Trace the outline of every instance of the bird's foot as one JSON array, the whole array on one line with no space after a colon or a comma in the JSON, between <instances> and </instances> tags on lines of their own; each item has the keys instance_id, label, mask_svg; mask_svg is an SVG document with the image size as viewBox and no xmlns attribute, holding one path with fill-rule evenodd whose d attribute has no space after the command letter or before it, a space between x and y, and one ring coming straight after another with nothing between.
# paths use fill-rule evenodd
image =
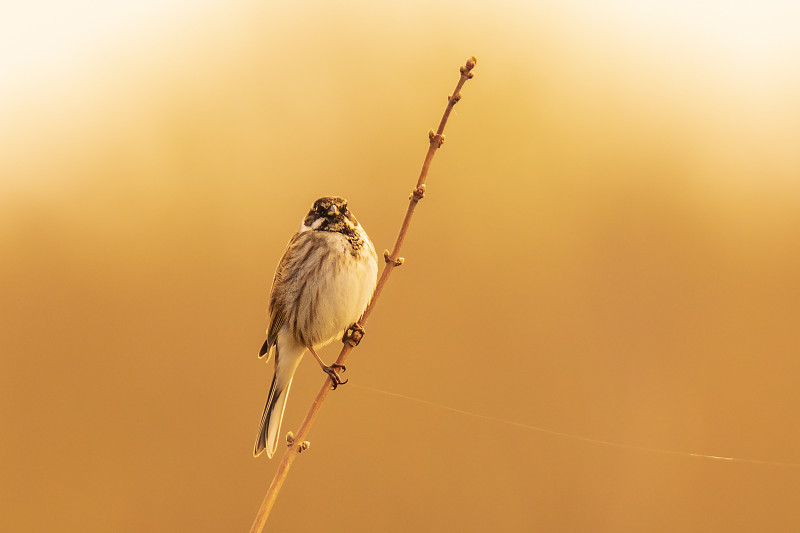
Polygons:
<instances>
[{"instance_id":1,"label":"bird's foot","mask_svg":"<svg viewBox=\"0 0 800 533\"><path fill-rule=\"evenodd\" d=\"M346 330L343 337L343 342L351 346L352 347L356 347L361 341L365 332L364 328L359 324L355 323Z\"/></svg>"},{"instance_id":2,"label":"bird's foot","mask_svg":"<svg viewBox=\"0 0 800 533\"><path fill-rule=\"evenodd\" d=\"M346 366L334 363L329 366L322 365L323 371L330 377L334 391L338 386L338 385L342 385L348 382L348 380L343 380L337 371L337 369L341 369L342 373L346 371Z\"/></svg>"}]
</instances>

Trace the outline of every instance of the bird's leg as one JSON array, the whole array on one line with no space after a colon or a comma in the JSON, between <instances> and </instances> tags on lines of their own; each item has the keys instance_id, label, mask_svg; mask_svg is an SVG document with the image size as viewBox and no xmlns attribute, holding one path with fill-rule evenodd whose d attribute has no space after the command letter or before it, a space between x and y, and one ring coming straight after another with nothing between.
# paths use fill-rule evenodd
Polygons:
<instances>
[{"instance_id":1,"label":"bird's leg","mask_svg":"<svg viewBox=\"0 0 800 533\"><path fill-rule=\"evenodd\" d=\"M334 391L338 385L347 383L348 380L342 380L336 370L339 369L346 372L346 366L335 363L329 366L324 364L321 358L316 353L313 348L309 346L308 349L316 359L322 369L331 379Z\"/></svg>"},{"instance_id":2,"label":"bird's leg","mask_svg":"<svg viewBox=\"0 0 800 533\"><path fill-rule=\"evenodd\" d=\"M343 336L343 342L346 343L352 347L356 347L362 339L365 332L364 328L357 322L356 322L346 330Z\"/></svg>"}]
</instances>

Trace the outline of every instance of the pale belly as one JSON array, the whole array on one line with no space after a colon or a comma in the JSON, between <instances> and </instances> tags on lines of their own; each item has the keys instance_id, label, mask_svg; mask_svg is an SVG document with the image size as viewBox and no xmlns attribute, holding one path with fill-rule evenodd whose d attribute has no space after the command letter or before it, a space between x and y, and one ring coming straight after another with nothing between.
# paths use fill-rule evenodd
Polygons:
<instances>
[{"instance_id":1,"label":"pale belly","mask_svg":"<svg viewBox=\"0 0 800 533\"><path fill-rule=\"evenodd\" d=\"M341 337L345 330L359 319L368 305L377 282L377 264L372 246L367 241L354 257L348 242L338 234L324 234L329 251L320 261L306 284L298 300L297 319L299 338L313 346L321 346Z\"/></svg>"}]
</instances>

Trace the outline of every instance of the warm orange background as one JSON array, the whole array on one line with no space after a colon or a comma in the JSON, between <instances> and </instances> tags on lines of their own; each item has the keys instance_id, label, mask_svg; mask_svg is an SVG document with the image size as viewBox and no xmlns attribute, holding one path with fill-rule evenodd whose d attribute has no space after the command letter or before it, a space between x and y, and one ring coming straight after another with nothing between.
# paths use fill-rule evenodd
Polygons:
<instances>
[{"instance_id":1,"label":"warm orange background","mask_svg":"<svg viewBox=\"0 0 800 533\"><path fill-rule=\"evenodd\" d=\"M250 456L272 371L255 357L264 337L265 305L275 265L306 210L318 195L345 195L380 250L391 246L427 146L427 130L436 125L466 56L478 56L476 74L455 109L402 255L408 262L391 278L362 345L348 360L351 383L332 394L311 434L312 449L296 462L267 527L271 531L799 532L800 467L722 461L608 446L456 413L358 387L376 388L496 418L638 447L800 464L800 34L797 2L503 2L190 2L117 3L57 2L2 8L0 15L0 296L1 531L247 531L278 462ZM300 366L283 429L295 429L325 377L310 358Z\"/></svg>"}]
</instances>

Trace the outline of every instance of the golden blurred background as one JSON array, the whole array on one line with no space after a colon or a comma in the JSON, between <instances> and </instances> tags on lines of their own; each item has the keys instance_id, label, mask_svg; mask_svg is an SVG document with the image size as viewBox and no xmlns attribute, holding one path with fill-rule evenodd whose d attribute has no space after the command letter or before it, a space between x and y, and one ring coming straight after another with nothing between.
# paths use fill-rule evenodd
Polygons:
<instances>
[{"instance_id":1,"label":"golden blurred background","mask_svg":"<svg viewBox=\"0 0 800 533\"><path fill-rule=\"evenodd\" d=\"M402 254L408 261L390 280L361 345L348 360L350 384L331 394L276 504L267 531L795 532L799 530L800 282L800 10L796 2L665 1L325 2L181 1L101 2L46 0L0 7L0 365L1 465L0 529L7 531L219 532L248 530L278 462L250 455L273 369L255 357L264 337L266 302L275 266L305 212L319 195L344 195L380 250L391 247L427 146L427 130L437 124L465 58L476 54L479 63L452 117ZM313 361L304 361L295 381L283 429L296 428L325 378ZM460 413L373 390L377 389L480 415ZM689 453L765 461L761 463L707 459ZM535 430L527 426L624 445L617 446ZM322 351L330 362L339 347Z\"/></svg>"}]
</instances>

